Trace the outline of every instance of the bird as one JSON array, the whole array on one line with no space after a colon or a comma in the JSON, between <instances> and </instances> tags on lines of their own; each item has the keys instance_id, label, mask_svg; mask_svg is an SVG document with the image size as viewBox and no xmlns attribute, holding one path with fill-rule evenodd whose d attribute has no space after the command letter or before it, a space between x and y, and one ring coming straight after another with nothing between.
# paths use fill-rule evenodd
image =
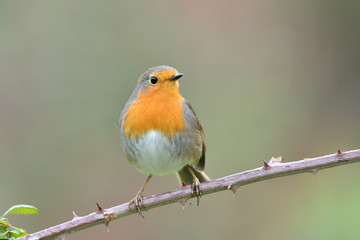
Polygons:
<instances>
[{"instance_id":1,"label":"bird","mask_svg":"<svg viewBox=\"0 0 360 240\"><path fill-rule=\"evenodd\" d=\"M129 203L129 208L134 204L137 211L142 216L140 208L144 206L143 199L143 191L153 175L164 175L176 173L180 186L191 185L192 193L197 199L197 205L199 205L201 194L201 182L210 181L210 178L204 173L206 148L204 132L199 120L189 102L180 94L179 85L179 79L184 75L178 72L175 68L163 65L159 66L151 67L140 76L134 90L125 105L121 113L119 122L120 134L126 158L139 172L148 175L144 183L134 198Z\"/></svg>"}]
</instances>

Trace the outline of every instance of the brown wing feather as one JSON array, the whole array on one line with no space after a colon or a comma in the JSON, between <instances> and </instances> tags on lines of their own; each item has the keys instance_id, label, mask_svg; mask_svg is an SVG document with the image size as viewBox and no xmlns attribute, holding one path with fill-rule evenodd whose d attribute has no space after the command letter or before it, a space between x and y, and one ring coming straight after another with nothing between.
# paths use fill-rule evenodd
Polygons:
<instances>
[{"instance_id":1,"label":"brown wing feather","mask_svg":"<svg viewBox=\"0 0 360 240\"><path fill-rule=\"evenodd\" d=\"M204 170L205 166L205 156L206 150L205 137L203 129L195 113L195 112L190 104L186 99L185 102L188 107L194 115L195 116L194 121L194 125L195 129L199 131L202 144L202 154L200 158L198 163L194 166L195 168L196 169L201 171Z\"/></svg>"}]
</instances>

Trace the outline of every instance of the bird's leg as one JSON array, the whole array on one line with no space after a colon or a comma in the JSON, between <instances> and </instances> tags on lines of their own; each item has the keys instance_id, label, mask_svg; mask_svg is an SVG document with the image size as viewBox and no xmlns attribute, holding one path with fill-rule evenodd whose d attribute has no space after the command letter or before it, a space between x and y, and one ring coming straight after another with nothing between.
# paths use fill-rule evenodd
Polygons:
<instances>
[{"instance_id":1,"label":"bird's leg","mask_svg":"<svg viewBox=\"0 0 360 240\"><path fill-rule=\"evenodd\" d=\"M196 176L192 169L188 164L187 167L193 177L192 192L193 196L194 195L196 194L197 200L197 206L199 206L200 199L201 195L201 191L200 182L198 178Z\"/></svg>"},{"instance_id":2,"label":"bird's leg","mask_svg":"<svg viewBox=\"0 0 360 240\"><path fill-rule=\"evenodd\" d=\"M142 194L146 186L150 180L150 178L153 176L150 174L145 181L141 187L137 194L129 203L129 208L134 203L137 210L140 215L140 216L144 218L144 217L141 213L141 206L144 206L143 199L143 198Z\"/></svg>"}]
</instances>

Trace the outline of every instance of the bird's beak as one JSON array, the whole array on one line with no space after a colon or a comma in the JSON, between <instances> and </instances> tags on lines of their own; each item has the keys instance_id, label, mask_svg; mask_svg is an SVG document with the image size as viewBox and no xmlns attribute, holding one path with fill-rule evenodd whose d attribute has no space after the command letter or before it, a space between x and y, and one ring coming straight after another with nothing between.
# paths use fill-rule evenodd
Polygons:
<instances>
[{"instance_id":1,"label":"bird's beak","mask_svg":"<svg viewBox=\"0 0 360 240\"><path fill-rule=\"evenodd\" d=\"M178 74L174 74L170 79L171 80L177 80L183 76L183 74L181 73L176 73Z\"/></svg>"}]
</instances>

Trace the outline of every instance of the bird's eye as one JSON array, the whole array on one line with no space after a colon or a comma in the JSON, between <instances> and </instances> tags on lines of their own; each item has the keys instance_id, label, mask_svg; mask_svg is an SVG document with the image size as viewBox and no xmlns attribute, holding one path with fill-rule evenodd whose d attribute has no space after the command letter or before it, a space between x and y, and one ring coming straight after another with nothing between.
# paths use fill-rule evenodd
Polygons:
<instances>
[{"instance_id":1,"label":"bird's eye","mask_svg":"<svg viewBox=\"0 0 360 240\"><path fill-rule=\"evenodd\" d=\"M150 80L149 80L151 84L155 84L159 81L158 80L155 76L150 77Z\"/></svg>"}]
</instances>

